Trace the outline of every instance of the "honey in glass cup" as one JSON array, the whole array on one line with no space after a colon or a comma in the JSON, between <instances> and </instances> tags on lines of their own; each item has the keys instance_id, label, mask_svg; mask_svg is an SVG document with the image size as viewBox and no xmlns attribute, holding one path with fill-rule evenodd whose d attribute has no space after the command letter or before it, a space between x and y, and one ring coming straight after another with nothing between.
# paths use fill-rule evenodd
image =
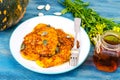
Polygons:
<instances>
[{"instance_id":1,"label":"honey in glass cup","mask_svg":"<svg viewBox=\"0 0 120 80\"><path fill-rule=\"evenodd\" d=\"M113 72L117 70L119 58L120 58L120 34L112 31L109 31L105 32L102 36L98 35L97 39L98 37L97 42L95 48L93 57L93 61L97 69L102 71L109 72Z\"/></svg>"}]
</instances>

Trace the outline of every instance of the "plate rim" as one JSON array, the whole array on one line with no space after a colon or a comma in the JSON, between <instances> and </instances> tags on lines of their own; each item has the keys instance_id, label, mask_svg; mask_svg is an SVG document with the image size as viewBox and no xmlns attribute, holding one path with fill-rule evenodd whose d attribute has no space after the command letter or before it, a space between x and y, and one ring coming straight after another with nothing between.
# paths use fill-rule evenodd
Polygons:
<instances>
[{"instance_id":1,"label":"plate rim","mask_svg":"<svg viewBox=\"0 0 120 80\"><path fill-rule=\"evenodd\" d=\"M34 72L33 72L42 73L42 74L61 74L61 73L65 73L73 70L80 66L85 61L89 54L89 51L90 51L90 40L89 38L88 35L87 36L89 42L88 43L89 43L88 47L89 46L89 49L87 54L84 59L79 65L73 67L72 69L68 69L69 70L61 71L61 72L52 72L52 73L49 73L47 72L45 73L45 72L36 71L37 70L31 69L25 66L25 65L21 64L21 62L20 63L18 59L17 60L12 50L11 43L13 42L11 41L16 30L20 28L19 27L23 24L26 23L28 21L36 18L42 18L37 16L37 17L33 17L26 20L17 26L17 28L12 33L11 37L10 37L10 42L9 42L10 50L12 55L16 61L25 68ZM57 17L57 18L62 18L73 22L71 19L65 17L62 17L62 16L53 16L53 15L46 15L46 16L42 16L42 17ZM79 28L83 29L86 32L82 27ZM34 27L33 27L34 28ZM87 34L87 33L86 34ZM37 65L37 64L36 64Z\"/></svg>"}]
</instances>

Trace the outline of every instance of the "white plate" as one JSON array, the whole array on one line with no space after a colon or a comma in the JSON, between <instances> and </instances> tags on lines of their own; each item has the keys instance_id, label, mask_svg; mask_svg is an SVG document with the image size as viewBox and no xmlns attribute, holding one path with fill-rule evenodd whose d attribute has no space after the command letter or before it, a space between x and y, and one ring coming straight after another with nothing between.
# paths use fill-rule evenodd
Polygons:
<instances>
[{"instance_id":1,"label":"white plate","mask_svg":"<svg viewBox=\"0 0 120 80\"><path fill-rule=\"evenodd\" d=\"M49 68L43 68L39 66L33 61L27 60L23 58L20 54L20 47L26 34L30 33L35 26L40 23L50 24L50 25L55 27L56 28L60 28L66 32L67 33L75 35L74 34L74 22L72 20L62 17L57 16L53 16L47 15L49 16L35 17L30 19L24 22L17 27L13 33L10 39L10 49L13 56L20 64L26 68L35 72L46 74L57 74L67 72L72 70L76 68L82 64L84 62L88 55L90 48L90 42L87 34L84 30L83 28L80 28L81 31L80 31L78 39L80 42L80 50L79 61L77 66L71 66L70 67L69 62L67 62L61 65Z\"/></svg>"}]
</instances>

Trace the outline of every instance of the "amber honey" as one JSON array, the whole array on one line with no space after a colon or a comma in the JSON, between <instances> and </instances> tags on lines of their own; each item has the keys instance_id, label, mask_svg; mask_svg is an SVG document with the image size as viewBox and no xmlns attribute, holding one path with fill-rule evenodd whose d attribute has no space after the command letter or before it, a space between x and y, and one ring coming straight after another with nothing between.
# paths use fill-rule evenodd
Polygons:
<instances>
[{"instance_id":1,"label":"amber honey","mask_svg":"<svg viewBox=\"0 0 120 80\"><path fill-rule=\"evenodd\" d=\"M120 45L119 40L117 42L117 39L119 39L118 37L120 37L120 36L119 36L116 34L114 33L113 35L113 32L108 33L108 32L104 34L104 37L102 34L102 38L101 36L95 48L94 55L93 56L93 60L95 65L97 69L102 71L109 72L113 72L117 70L118 66L118 62L120 55ZM109 39L105 39L106 36L110 36ZM114 41L116 40L111 38L113 38L117 38L116 41Z\"/></svg>"}]
</instances>

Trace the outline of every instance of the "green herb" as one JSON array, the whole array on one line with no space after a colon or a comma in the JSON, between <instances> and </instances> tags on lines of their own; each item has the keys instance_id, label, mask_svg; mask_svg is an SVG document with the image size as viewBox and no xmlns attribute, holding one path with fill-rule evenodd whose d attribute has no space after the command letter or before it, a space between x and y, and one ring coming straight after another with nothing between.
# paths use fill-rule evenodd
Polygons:
<instances>
[{"instance_id":1,"label":"green herb","mask_svg":"<svg viewBox=\"0 0 120 80\"><path fill-rule=\"evenodd\" d=\"M56 53L60 52L59 46L58 48L57 46L55 51Z\"/></svg>"},{"instance_id":2,"label":"green herb","mask_svg":"<svg viewBox=\"0 0 120 80\"><path fill-rule=\"evenodd\" d=\"M23 42L20 49L21 50L25 49L25 44Z\"/></svg>"},{"instance_id":3,"label":"green herb","mask_svg":"<svg viewBox=\"0 0 120 80\"><path fill-rule=\"evenodd\" d=\"M109 19L102 17L96 12L92 9L87 7L89 6L89 3L88 2L84 2L81 0L63 0L65 1L59 0L60 3L66 7L60 12L63 14L70 12L72 13L74 17L78 17L82 19L82 26L86 31L88 34L90 38L91 42L95 43L94 38L97 37L98 33L100 36L104 31L109 30L113 30L113 27L118 26L116 27L120 27L120 24L118 24Z\"/></svg>"},{"instance_id":4,"label":"green herb","mask_svg":"<svg viewBox=\"0 0 120 80\"><path fill-rule=\"evenodd\" d=\"M45 45L46 46L48 42L47 40L43 40L43 45Z\"/></svg>"},{"instance_id":5,"label":"green herb","mask_svg":"<svg viewBox=\"0 0 120 80\"><path fill-rule=\"evenodd\" d=\"M120 33L120 27L118 26L114 26L113 29L113 31L118 32Z\"/></svg>"}]
</instances>

